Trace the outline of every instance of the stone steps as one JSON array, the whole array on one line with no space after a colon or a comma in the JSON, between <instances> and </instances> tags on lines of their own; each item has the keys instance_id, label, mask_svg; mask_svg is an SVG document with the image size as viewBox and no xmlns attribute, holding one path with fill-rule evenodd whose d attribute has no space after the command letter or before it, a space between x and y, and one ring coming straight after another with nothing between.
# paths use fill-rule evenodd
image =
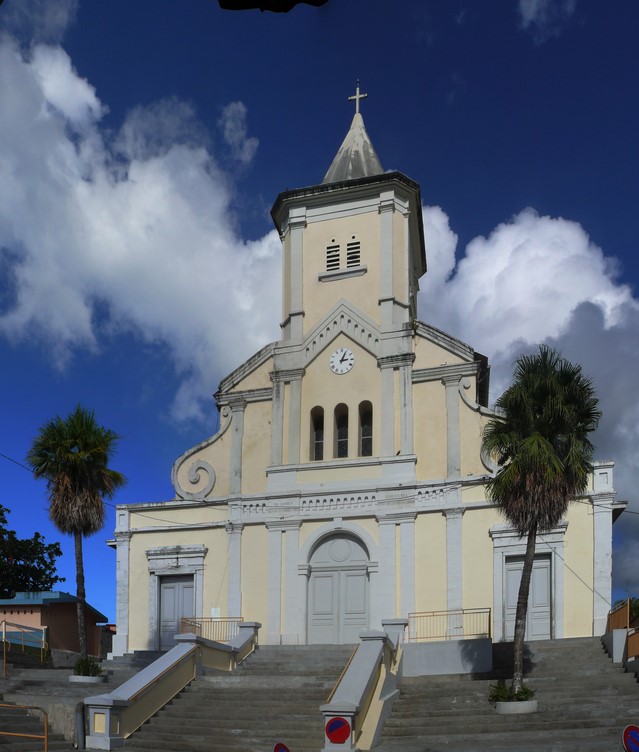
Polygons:
<instances>
[{"instance_id":1,"label":"stone steps","mask_svg":"<svg viewBox=\"0 0 639 752\"><path fill-rule=\"evenodd\" d=\"M43 718L42 714L36 713L30 715L27 710L20 708L14 708L0 707L0 732L6 732L20 734L29 734L38 736L44 734ZM36 749L40 750L44 748L44 740L38 739L0 735L0 749L4 752L32 752ZM48 750L69 750L73 748L72 743L64 740L62 735L53 733L49 727ZM8 701L2 700L3 704Z\"/></svg>"},{"instance_id":2,"label":"stone steps","mask_svg":"<svg viewBox=\"0 0 639 752\"><path fill-rule=\"evenodd\" d=\"M512 676L512 644L494 645L494 672L492 678L430 677L413 677L403 680L400 686L400 695L385 726L379 752L440 752L453 749L471 749L475 752L499 752L516 749L525 752L565 752L576 749L586 752L607 752L620 747L621 732L626 725L637 722L639 707L639 687L634 679L609 661L598 638L580 638L572 640L533 642L526 645L526 683L537 691L538 713L529 715L499 716L488 702L489 687L502 676Z\"/></svg>"},{"instance_id":3,"label":"stone steps","mask_svg":"<svg viewBox=\"0 0 639 752\"><path fill-rule=\"evenodd\" d=\"M353 650L339 646L268 647L257 650L234 675L209 674L194 681L175 699L125 742L125 748L169 752L216 752L229 749L247 752L264 752L272 749L276 742L283 742L294 752L318 752L323 746L323 719L318 708L326 699Z\"/></svg>"}]
</instances>

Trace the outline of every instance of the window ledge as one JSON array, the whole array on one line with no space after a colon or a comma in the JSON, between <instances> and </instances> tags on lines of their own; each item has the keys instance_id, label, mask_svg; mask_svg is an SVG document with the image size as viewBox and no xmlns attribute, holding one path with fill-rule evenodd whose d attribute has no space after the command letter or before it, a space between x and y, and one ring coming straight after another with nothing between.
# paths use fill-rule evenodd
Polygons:
<instances>
[{"instance_id":1,"label":"window ledge","mask_svg":"<svg viewBox=\"0 0 639 752\"><path fill-rule=\"evenodd\" d=\"M359 265L361 266L322 272L318 274L318 280L321 282L326 282L364 275L367 271L367 265Z\"/></svg>"}]
</instances>

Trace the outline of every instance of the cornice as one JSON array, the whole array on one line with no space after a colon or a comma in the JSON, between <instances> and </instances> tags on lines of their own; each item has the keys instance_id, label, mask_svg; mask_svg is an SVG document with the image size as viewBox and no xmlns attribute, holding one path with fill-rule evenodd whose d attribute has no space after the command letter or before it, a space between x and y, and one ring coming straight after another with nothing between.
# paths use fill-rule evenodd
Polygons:
<instances>
[{"instance_id":1,"label":"cornice","mask_svg":"<svg viewBox=\"0 0 639 752\"><path fill-rule=\"evenodd\" d=\"M477 375L479 366L475 361L468 363L453 364L421 369L413 369L412 374L412 379L413 383L420 383L439 380L443 381L454 380L458 381L465 377Z\"/></svg>"}]
</instances>

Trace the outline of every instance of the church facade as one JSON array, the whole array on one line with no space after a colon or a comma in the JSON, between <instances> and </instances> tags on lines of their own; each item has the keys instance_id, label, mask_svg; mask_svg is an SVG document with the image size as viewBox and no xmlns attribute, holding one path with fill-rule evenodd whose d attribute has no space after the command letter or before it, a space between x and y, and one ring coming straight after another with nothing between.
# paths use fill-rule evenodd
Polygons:
<instances>
[{"instance_id":1,"label":"church facade","mask_svg":"<svg viewBox=\"0 0 639 752\"><path fill-rule=\"evenodd\" d=\"M260 641L269 644L354 643L362 629L380 629L382 619L407 617L408 613L490 608L493 640L511 638L525 544L486 499L485 482L497 470L481 451L482 429L489 415L487 359L461 341L417 319L416 298L426 263L420 186L401 172L384 172L363 124L357 91L352 126L321 184L279 194L271 213L282 242L282 334L223 379L215 398L221 415L219 432L178 457L171 472L176 497L167 502L118 506L115 537L117 556L117 631L113 653L171 647L181 616L236 617L261 622ZM565 519L554 530L538 536L527 631L528 639L602 634L610 605L612 524L616 510L612 462L596 463L588 493L571 504Z\"/></svg>"}]
</instances>

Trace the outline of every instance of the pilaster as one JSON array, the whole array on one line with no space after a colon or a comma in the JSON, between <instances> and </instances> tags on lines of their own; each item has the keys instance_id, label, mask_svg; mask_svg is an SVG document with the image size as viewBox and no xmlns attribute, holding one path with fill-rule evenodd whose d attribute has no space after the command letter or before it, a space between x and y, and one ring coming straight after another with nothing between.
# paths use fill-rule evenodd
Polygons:
<instances>
[{"instance_id":1,"label":"pilaster","mask_svg":"<svg viewBox=\"0 0 639 752\"><path fill-rule=\"evenodd\" d=\"M243 525L229 522L225 526L228 536L228 616L234 617L242 615L241 580L241 542Z\"/></svg>"},{"instance_id":2,"label":"pilaster","mask_svg":"<svg viewBox=\"0 0 639 752\"><path fill-rule=\"evenodd\" d=\"M229 396L228 401L228 405L232 411L231 422L231 443L230 494L241 494L242 470L242 447L244 428L244 413L246 405L246 400L242 397Z\"/></svg>"},{"instance_id":3,"label":"pilaster","mask_svg":"<svg viewBox=\"0 0 639 752\"><path fill-rule=\"evenodd\" d=\"M464 509L460 506L446 509L443 513L446 518L446 543L447 607L448 611L463 609L463 566L462 543L462 520Z\"/></svg>"},{"instance_id":4,"label":"pilaster","mask_svg":"<svg viewBox=\"0 0 639 752\"><path fill-rule=\"evenodd\" d=\"M447 475L449 479L461 478L461 447L459 421L459 387L460 377L457 375L443 377L442 382L446 389L447 431Z\"/></svg>"},{"instance_id":5,"label":"pilaster","mask_svg":"<svg viewBox=\"0 0 639 752\"><path fill-rule=\"evenodd\" d=\"M288 434L288 464L296 464L300 462L301 422L301 417L302 379L305 373L305 369L293 369L295 370L284 371L279 374L282 381L290 383L290 396Z\"/></svg>"},{"instance_id":6,"label":"pilaster","mask_svg":"<svg viewBox=\"0 0 639 752\"><path fill-rule=\"evenodd\" d=\"M593 512L593 611L593 636L599 636L604 634L606 629L607 616L611 606L612 555L612 515L614 496L600 495L592 498Z\"/></svg>"},{"instance_id":7,"label":"pilaster","mask_svg":"<svg viewBox=\"0 0 639 752\"><path fill-rule=\"evenodd\" d=\"M130 542L132 534L130 530L115 531L116 549L116 619L117 631L113 638L111 656L123 656L128 650L129 614L129 580Z\"/></svg>"}]
</instances>

